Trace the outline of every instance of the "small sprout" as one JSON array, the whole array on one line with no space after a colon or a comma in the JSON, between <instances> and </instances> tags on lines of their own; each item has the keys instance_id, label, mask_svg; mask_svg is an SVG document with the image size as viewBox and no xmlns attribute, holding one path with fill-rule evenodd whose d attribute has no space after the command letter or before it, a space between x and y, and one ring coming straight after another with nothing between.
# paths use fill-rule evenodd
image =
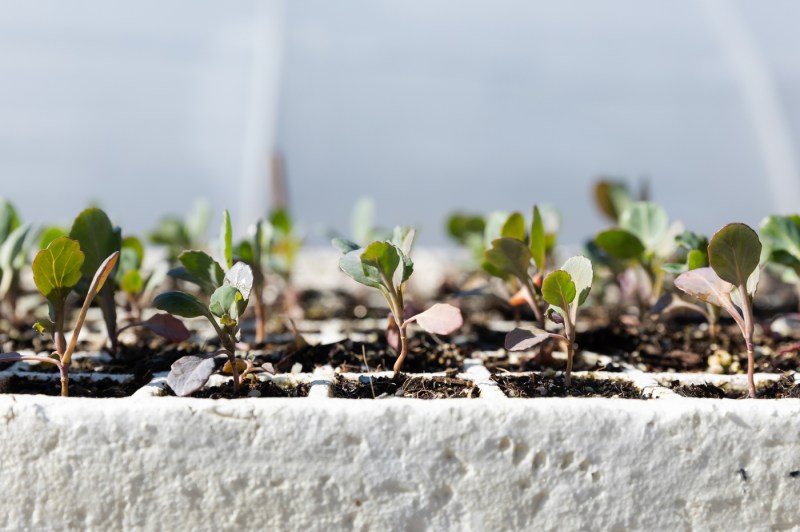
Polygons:
<instances>
[{"instance_id":1,"label":"small sprout","mask_svg":"<svg viewBox=\"0 0 800 532\"><path fill-rule=\"evenodd\" d=\"M660 297L663 284L663 271L661 266L676 250L675 238L682 230L682 224L677 222L670 225L665 209L651 202L632 202L620 214L617 227L600 232L595 238L595 245L613 259L628 265L641 268L647 274L650 286L643 303L651 304Z\"/></svg>"},{"instance_id":2,"label":"small sprout","mask_svg":"<svg viewBox=\"0 0 800 532\"><path fill-rule=\"evenodd\" d=\"M226 355L232 367L234 393L238 392L246 373L238 373L236 361L236 344L239 334L239 323L250 299L254 278L250 266L243 262L236 262L226 271L219 263L202 251L184 251L177 257L183 266L171 271L171 275L198 285L209 298L209 304L205 303L193 295L179 291L168 291L157 296L154 300L155 307L172 315L186 318L205 317L213 326L219 338L222 348L212 354L183 357L173 364L166 382L178 396L188 396L202 387L214 371L216 366L213 360L217 355ZM232 258L232 247L231 226L228 213L225 211L221 237L222 249L225 265L229 264L228 258L229 250Z\"/></svg>"},{"instance_id":3,"label":"small sprout","mask_svg":"<svg viewBox=\"0 0 800 532\"><path fill-rule=\"evenodd\" d=\"M550 304L547 313L548 318L555 323L564 325L564 335L554 334L542 330L530 331L522 329L515 329L506 336L505 344L506 350L513 351L529 349L551 337L565 342L567 349L567 366L565 374L565 383L568 388L571 383L571 375L575 350L575 330L578 307L584 303L588 296L592 286L593 276L592 264L586 257L576 256L567 260L561 269L550 273L544 280L542 284L542 295L545 301Z\"/></svg>"},{"instance_id":4,"label":"small sprout","mask_svg":"<svg viewBox=\"0 0 800 532\"><path fill-rule=\"evenodd\" d=\"M32 266L34 282L38 290L49 302L51 319L37 323L36 328L40 333L49 332L54 337L55 351L52 357L19 355L19 353L9 353L0 355L0 361L23 360L39 361L56 365L60 370L62 396L68 396L69 382L69 366L80 332L93 299L101 290L119 258L119 251L114 252L100 263L88 287L87 292L69 343L65 342L64 331L66 316L66 298L81 279L86 258L78 242L66 237L59 237L52 241L47 248L38 252L33 261Z\"/></svg>"},{"instance_id":5,"label":"small sprout","mask_svg":"<svg viewBox=\"0 0 800 532\"><path fill-rule=\"evenodd\" d=\"M675 281L675 286L690 295L727 311L738 325L747 346L748 362L748 389L750 398L756 396L754 377L754 353L753 338L754 326L752 306L752 297L756 290L760 273L759 262L762 247L757 234L747 224L733 223L725 226L713 236L708 247L710 267L700 268L683 273Z\"/></svg>"},{"instance_id":6,"label":"small sprout","mask_svg":"<svg viewBox=\"0 0 800 532\"><path fill-rule=\"evenodd\" d=\"M499 224L500 219L495 217L487 227L487 234L492 226L499 227L499 238L492 239L490 248L485 251L483 267L490 274L505 280L514 279L519 285L520 292L533 311L538 323L543 324L544 317L542 310L541 296L533 281L533 277L530 270L533 265L540 276L546 269L548 249L547 237L542 216L538 207L534 206L529 238L526 244L526 235L525 222L521 214L515 212Z\"/></svg>"},{"instance_id":7,"label":"small sprout","mask_svg":"<svg viewBox=\"0 0 800 532\"><path fill-rule=\"evenodd\" d=\"M408 352L408 325L416 321L420 327L433 334L449 334L463 325L463 318L459 309L451 305L439 303L419 314L407 317L404 297L405 285L413 271L413 263L409 255L415 233L413 229L396 228L392 241L376 241L363 248L359 248L357 244L341 239L336 239L331 243L344 254L339 261L340 269L358 283L377 289L384 295L391 313L391 317L399 333L400 344L398 357L394 366L394 371L399 372Z\"/></svg>"},{"instance_id":8,"label":"small sprout","mask_svg":"<svg viewBox=\"0 0 800 532\"><path fill-rule=\"evenodd\" d=\"M463 247L469 250L474 260L478 263L482 260L485 247L484 235L486 227L486 222L482 216L457 212L450 215L447 221L447 231L450 238Z\"/></svg>"},{"instance_id":9,"label":"small sprout","mask_svg":"<svg viewBox=\"0 0 800 532\"><path fill-rule=\"evenodd\" d=\"M708 267L709 263L708 256L708 238L690 231L685 231L676 237L676 244L681 251L685 252L685 258L680 262L667 263L661 266L665 272L679 274L701 268ZM688 310L700 314L707 320L709 327L709 337L713 340L716 336L716 326L719 316L719 307L706 303L705 308L684 300L673 293L665 293L650 310L653 315L665 316L672 312L680 310Z\"/></svg>"}]
</instances>

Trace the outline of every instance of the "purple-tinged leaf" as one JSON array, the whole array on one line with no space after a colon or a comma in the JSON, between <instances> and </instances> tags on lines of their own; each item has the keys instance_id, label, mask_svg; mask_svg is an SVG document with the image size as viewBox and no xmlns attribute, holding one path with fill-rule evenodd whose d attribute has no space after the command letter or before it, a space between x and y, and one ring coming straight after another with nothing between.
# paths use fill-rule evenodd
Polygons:
<instances>
[{"instance_id":1,"label":"purple-tinged leaf","mask_svg":"<svg viewBox=\"0 0 800 532\"><path fill-rule=\"evenodd\" d=\"M536 333L520 328L515 328L506 335L504 345L505 349L509 351L518 351L530 349L550 338L550 335L546 333Z\"/></svg>"},{"instance_id":2,"label":"purple-tinged leaf","mask_svg":"<svg viewBox=\"0 0 800 532\"><path fill-rule=\"evenodd\" d=\"M434 334L446 335L451 333L463 325L463 318L460 309L452 305L441 303L437 303L425 311L412 317L409 321L413 320L421 327L428 332Z\"/></svg>"},{"instance_id":3,"label":"purple-tinged leaf","mask_svg":"<svg viewBox=\"0 0 800 532\"><path fill-rule=\"evenodd\" d=\"M724 308L726 304L730 304L731 300L731 292L733 285L719 277L711 267L705 267L685 272L677 277L674 282L675 286L686 293L701 300L716 306Z\"/></svg>"},{"instance_id":4,"label":"purple-tinged leaf","mask_svg":"<svg viewBox=\"0 0 800 532\"><path fill-rule=\"evenodd\" d=\"M23 359L23 357L20 353L14 352L9 352L7 353L0 353L0 362L6 362L19 361Z\"/></svg>"},{"instance_id":5,"label":"purple-tinged leaf","mask_svg":"<svg viewBox=\"0 0 800 532\"><path fill-rule=\"evenodd\" d=\"M191 355L183 357L172 364L170 372L167 378L167 383L177 396L184 397L189 395L202 388L216 369L216 365L213 357L199 356Z\"/></svg>"},{"instance_id":6,"label":"purple-tinged leaf","mask_svg":"<svg viewBox=\"0 0 800 532\"><path fill-rule=\"evenodd\" d=\"M156 334L168 340L168 341L177 343L185 341L190 337L190 333L180 320L167 313L159 313L152 316L148 319L142 322L141 325Z\"/></svg>"}]
</instances>

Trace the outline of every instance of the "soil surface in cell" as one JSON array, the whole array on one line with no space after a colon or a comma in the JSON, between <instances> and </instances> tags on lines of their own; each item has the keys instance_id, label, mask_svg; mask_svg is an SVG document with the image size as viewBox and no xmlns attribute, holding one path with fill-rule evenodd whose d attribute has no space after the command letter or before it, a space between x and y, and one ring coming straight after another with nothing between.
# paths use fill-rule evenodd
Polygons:
<instances>
[{"instance_id":1,"label":"soil surface in cell","mask_svg":"<svg viewBox=\"0 0 800 532\"><path fill-rule=\"evenodd\" d=\"M234 392L233 383L229 382L222 385L204 388L192 394L191 397L196 398L223 399L252 398L257 397L286 398L307 397L309 389L308 384L299 384L295 386L287 387L280 386L271 381L248 380L240 386L238 392ZM167 391L169 396L175 396L174 392L167 386Z\"/></svg>"},{"instance_id":2,"label":"soil surface in cell","mask_svg":"<svg viewBox=\"0 0 800 532\"><path fill-rule=\"evenodd\" d=\"M111 379L102 379L94 381L70 379L68 392L70 397L99 398L116 398L129 396L141 387L143 383L135 381L121 383ZM28 379L23 376L12 376L0 386L0 393L13 394L40 394L52 396L60 396L62 391L59 377L49 381Z\"/></svg>"},{"instance_id":3,"label":"soil surface in cell","mask_svg":"<svg viewBox=\"0 0 800 532\"><path fill-rule=\"evenodd\" d=\"M480 395L478 388L470 381L449 376L421 377L413 377L400 373L390 377L377 377L361 376L358 381L338 377L333 385L333 395L338 398L361 399L368 399L390 397L401 397L423 399L476 398Z\"/></svg>"},{"instance_id":4,"label":"soil surface in cell","mask_svg":"<svg viewBox=\"0 0 800 532\"><path fill-rule=\"evenodd\" d=\"M577 334L576 341L580 348L609 356L620 363L628 364L644 371L657 372L697 372L708 371L711 358L717 356L722 360L729 359L736 365L727 364L721 368L725 373L736 373L747 365L746 347L739 329L733 322L723 320L715 337L711 339L707 330L699 322L688 319L674 319L664 322L646 319L639 323L634 320L616 320L605 324L592 326L584 332ZM800 364L800 345L793 346L789 341L782 346L777 339L767 333L756 336L756 344L767 356L757 357L756 372L781 372L796 369ZM765 322L762 329L769 330Z\"/></svg>"},{"instance_id":5,"label":"soil surface in cell","mask_svg":"<svg viewBox=\"0 0 800 532\"><path fill-rule=\"evenodd\" d=\"M521 376L496 374L492 376L506 395L511 398L577 397L592 397L638 399L645 399L640 391L632 382L616 379L600 379L589 377L572 377L571 387L566 388L563 374L551 375L536 374Z\"/></svg>"},{"instance_id":6,"label":"soil surface in cell","mask_svg":"<svg viewBox=\"0 0 800 532\"><path fill-rule=\"evenodd\" d=\"M295 351L277 355L266 361L272 362L278 372L288 371L295 363L302 364L302 371L311 372L314 368L328 364L345 372L391 371L397 357L397 353L383 341L371 342L360 342L349 340L344 340L336 343L312 346L305 346ZM419 334L409 340L409 351L403 366L403 370L414 373L435 372L462 368L465 358L459 347L448 343L437 343L428 335Z\"/></svg>"},{"instance_id":7,"label":"soil surface in cell","mask_svg":"<svg viewBox=\"0 0 800 532\"><path fill-rule=\"evenodd\" d=\"M736 389L726 385L718 386L710 383L692 384L682 384L676 380L670 383L670 387L674 392L683 397L711 399L748 399L748 394L746 390ZM773 399L800 398L800 385L794 383L793 377L783 376L777 381L757 387L756 399Z\"/></svg>"}]
</instances>

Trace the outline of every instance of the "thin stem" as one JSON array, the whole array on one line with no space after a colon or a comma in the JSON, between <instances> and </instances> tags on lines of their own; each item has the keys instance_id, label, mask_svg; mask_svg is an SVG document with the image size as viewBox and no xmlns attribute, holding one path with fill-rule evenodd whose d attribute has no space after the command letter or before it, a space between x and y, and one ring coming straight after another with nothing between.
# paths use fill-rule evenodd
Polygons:
<instances>
[{"instance_id":1,"label":"thin stem","mask_svg":"<svg viewBox=\"0 0 800 532\"><path fill-rule=\"evenodd\" d=\"M61 390L61 397L68 397L69 393L69 378L68 365L62 363L59 367L60 372Z\"/></svg>"},{"instance_id":2,"label":"thin stem","mask_svg":"<svg viewBox=\"0 0 800 532\"><path fill-rule=\"evenodd\" d=\"M232 339L233 337L228 330L227 325L224 335L221 339L224 348L224 352L227 354L231 367L234 390L234 394L238 394L240 385L238 369L236 364L235 349L235 340ZM223 351L222 349L217 352Z\"/></svg>"},{"instance_id":3,"label":"thin stem","mask_svg":"<svg viewBox=\"0 0 800 532\"><path fill-rule=\"evenodd\" d=\"M756 398L756 389L754 379L754 352L753 339L754 326L753 319L752 302L745 283L738 287L741 296L742 306L743 327L741 327L743 336L746 343L748 358L748 369L747 373L748 385L748 394L750 398Z\"/></svg>"},{"instance_id":4,"label":"thin stem","mask_svg":"<svg viewBox=\"0 0 800 532\"><path fill-rule=\"evenodd\" d=\"M569 315L566 315L564 319L565 334L567 342L567 366L565 374L565 385L567 389L571 386L571 374L573 366L574 352L575 329L574 328Z\"/></svg>"},{"instance_id":5,"label":"thin stem","mask_svg":"<svg viewBox=\"0 0 800 532\"><path fill-rule=\"evenodd\" d=\"M406 321L399 325L401 348L400 353L394 365L393 370L395 373L399 373L402 365L407 355L408 351L407 324Z\"/></svg>"}]
</instances>

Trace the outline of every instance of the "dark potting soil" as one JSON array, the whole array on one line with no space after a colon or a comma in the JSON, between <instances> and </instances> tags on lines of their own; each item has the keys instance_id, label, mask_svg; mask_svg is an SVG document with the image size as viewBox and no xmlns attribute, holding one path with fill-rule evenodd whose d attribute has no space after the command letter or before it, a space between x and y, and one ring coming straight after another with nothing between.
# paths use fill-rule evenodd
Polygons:
<instances>
[{"instance_id":1,"label":"dark potting soil","mask_svg":"<svg viewBox=\"0 0 800 532\"><path fill-rule=\"evenodd\" d=\"M295 363L302 364L302 371L309 372L317 367L329 364L346 372L361 372L391 370L398 355L384 342L358 342L347 339L336 343L303 347L296 351L282 355L278 355L276 360L265 360L272 363L278 372L288 371ZM403 366L404 370L413 373L441 371L449 369L462 369L465 358L460 348L452 344L438 344L427 335L420 334L409 340L409 352Z\"/></svg>"},{"instance_id":2,"label":"dark potting soil","mask_svg":"<svg viewBox=\"0 0 800 532\"><path fill-rule=\"evenodd\" d=\"M710 383L694 384L682 384L677 380L670 382L670 387L674 392L683 397L717 399L748 399L748 394L746 390L734 389L728 386L718 386ZM800 398L800 385L796 384L791 376L782 376L779 380L757 388L756 399L775 399Z\"/></svg>"},{"instance_id":3,"label":"dark potting soil","mask_svg":"<svg viewBox=\"0 0 800 532\"><path fill-rule=\"evenodd\" d=\"M634 399L645 399L641 391L631 382L615 379L599 379L591 377L577 377L573 376L570 388L566 388L563 374L549 375L536 374L521 376L496 374L492 377L508 397L513 398L575 397L596 397Z\"/></svg>"},{"instance_id":4,"label":"dark potting soil","mask_svg":"<svg viewBox=\"0 0 800 532\"><path fill-rule=\"evenodd\" d=\"M95 381L70 379L68 392L70 397L105 398L116 398L130 396L143 385L140 381L132 381L120 383L111 379L103 379ZM12 376L0 385L0 393L13 394L24 394L28 395L39 394L54 396L61 396L61 384L58 378L47 381L28 379L22 376Z\"/></svg>"},{"instance_id":5,"label":"dark potting soil","mask_svg":"<svg viewBox=\"0 0 800 532\"><path fill-rule=\"evenodd\" d=\"M239 388L238 393L234 393L233 382L228 382L222 385L202 389L192 394L191 397L196 398L226 399L261 397L265 398L270 397L274 398L279 397L287 398L308 397L309 386L305 384L284 388L271 381L248 380ZM174 396L174 392L167 386L167 395Z\"/></svg>"},{"instance_id":6,"label":"dark potting soil","mask_svg":"<svg viewBox=\"0 0 800 532\"><path fill-rule=\"evenodd\" d=\"M476 398L480 395L478 388L470 381L448 376L422 377L410 377L402 373L397 373L390 377L379 377L361 376L358 381L338 377L333 384L333 395L338 398L355 399L370 399L388 397L401 397L423 399Z\"/></svg>"},{"instance_id":7,"label":"dark potting soil","mask_svg":"<svg viewBox=\"0 0 800 532\"><path fill-rule=\"evenodd\" d=\"M708 370L708 357L719 351L725 351L733 356L742 368L747 366L746 348L738 327L731 321L721 321L716 337L712 341L707 332L699 328L700 322L689 319L674 319L661 322L646 319L637 325L627 325L618 320L595 326L589 330L578 334L576 340L580 348L610 356L622 363L626 363L645 371L660 372L700 372ZM780 354L777 340L769 335L760 335L755 342L763 351L776 354L756 358L756 372L782 372L800 367L800 357L797 350Z\"/></svg>"}]
</instances>

